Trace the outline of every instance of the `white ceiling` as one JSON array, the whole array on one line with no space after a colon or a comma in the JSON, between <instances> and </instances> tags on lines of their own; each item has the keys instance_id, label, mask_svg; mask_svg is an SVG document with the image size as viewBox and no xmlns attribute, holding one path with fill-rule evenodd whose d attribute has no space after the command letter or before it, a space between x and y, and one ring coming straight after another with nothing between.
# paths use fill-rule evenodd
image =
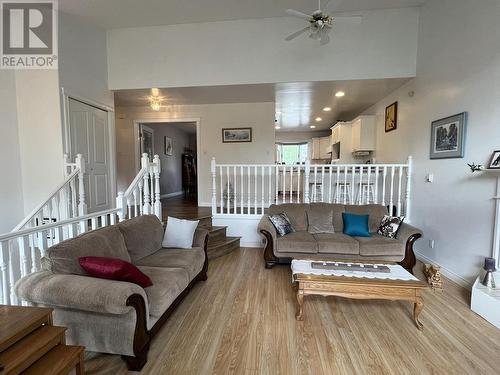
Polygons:
<instances>
[{"instance_id":1,"label":"white ceiling","mask_svg":"<svg viewBox=\"0 0 500 375\"><path fill-rule=\"evenodd\" d=\"M275 102L278 123L281 127L280 131L299 131L310 130L309 125L315 125L317 130L327 129L338 120L351 120L368 108L407 82L408 78L396 79L360 80L320 82L281 83L273 84L240 85L160 89L159 95L163 98L163 110L175 114L176 106L181 105L268 102ZM119 107L128 106L147 106L152 92L148 89L115 91L115 105ZM345 96L341 98L334 97L337 91L345 91ZM331 107L333 111L327 112L322 111L325 106ZM314 121L317 116L322 118L321 122Z\"/></svg>"},{"instance_id":2,"label":"white ceiling","mask_svg":"<svg viewBox=\"0 0 500 375\"><path fill-rule=\"evenodd\" d=\"M59 9L65 13L71 14L106 29L129 27L151 26L247 19L285 16L285 10L291 8L310 13L317 8L318 1L314 0L60 0ZM413 7L422 5L426 0L332 0L327 9L339 12L353 12L369 10L405 7Z\"/></svg>"}]
</instances>

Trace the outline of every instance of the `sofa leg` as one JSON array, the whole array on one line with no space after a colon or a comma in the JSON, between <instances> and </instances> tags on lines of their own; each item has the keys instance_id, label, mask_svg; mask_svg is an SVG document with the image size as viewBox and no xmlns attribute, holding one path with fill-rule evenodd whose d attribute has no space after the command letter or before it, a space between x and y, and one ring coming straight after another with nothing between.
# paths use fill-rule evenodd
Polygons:
<instances>
[{"instance_id":1,"label":"sofa leg","mask_svg":"<svg viewBox=\"0 0 500 375\"><path fill-rule=\"evenodd\" d=\"M275 261L265 261L265 267L266 269L270 269L274 267L276 263Z\"/></svg>"},{"instance_id":2,"label":"sofa leg","mask_svg":"<svg viewBox=\"0 0 500 375\"><path fill-rule=\"evenodd\" d=\"M268 232L264 230L261 230L261 233L265 236L266 240L266 244L263 255L265 263L265 268L269 269L273 267L277 262L279 260L275 256L273 252L273 240L272 235Z\"/></svg>"},{"instance_id":3,"label":"sofa leg","mask_svg":"<svg viewBox=\"0 0 500 375\"><path fill-rule=\"evenodd\" d=\"M200 273L199 278L200 281L206 281L208 278L206 270L205 272Z\"/></svg>"},{"instance_id":4,"label":"sofa leg","mask_svg":"<svg viewBox=\"0 0 500 375\"><path fill-rule=\"evenodd\" d=\"M149 348L149 344L144 347L142 351L135 356L122 356L122 359L127 363L127 367L129 371L141 371L144 366L147 362L147 356Z\"/></svg>"}]
</instances>

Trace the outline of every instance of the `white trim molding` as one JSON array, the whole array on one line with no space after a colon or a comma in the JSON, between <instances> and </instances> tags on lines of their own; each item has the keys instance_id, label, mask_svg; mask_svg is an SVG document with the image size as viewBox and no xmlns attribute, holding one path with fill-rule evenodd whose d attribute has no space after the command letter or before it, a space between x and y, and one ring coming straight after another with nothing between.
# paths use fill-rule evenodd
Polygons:
<instances>
[{"instance_id":1,"label":"white trim molding","mask_svg":"<svg viewBox=\"0 0 500 375\"><path fill-rule=\"evenodd\" d=\"M163 194L159 197L162 199L174 197L183 195L184 193L184 191L179 191L175 192L166 194Z\"/></svg>"}]
</instances>

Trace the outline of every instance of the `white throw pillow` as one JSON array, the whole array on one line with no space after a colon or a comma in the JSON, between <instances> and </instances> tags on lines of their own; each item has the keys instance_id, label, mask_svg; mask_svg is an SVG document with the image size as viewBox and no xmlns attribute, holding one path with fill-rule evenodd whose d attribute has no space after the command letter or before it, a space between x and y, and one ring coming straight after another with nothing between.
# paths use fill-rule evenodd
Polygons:
<instances>
[{"instance_id":1,"label":"white throw pillow","mask_svg":"<svg viewBox=\"0 0 500 375\"><path fill-rule=\"evenodd\" d=\"M199 222L200 221L193 221L175 218L173 217L168 217L166 228L164 236L162 243L162 247L169 248L192 248L194 234Z\"/></svg>"}]
</instances>

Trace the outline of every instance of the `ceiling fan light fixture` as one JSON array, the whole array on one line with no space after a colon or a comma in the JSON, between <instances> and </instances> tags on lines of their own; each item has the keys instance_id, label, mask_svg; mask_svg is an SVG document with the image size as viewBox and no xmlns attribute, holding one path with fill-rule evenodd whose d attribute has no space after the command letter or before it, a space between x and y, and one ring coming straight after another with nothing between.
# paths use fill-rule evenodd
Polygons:
<instances>
[{"instance_id":1,"label":"ceiling fan light fixture","mask_svg":"<svg viewBox=\"0 0 500 375\"><path fill-rule=\"evenodd\" d=\"M150 106L153 111L160 111L161 107L161 99L157 97L151 97L150 100Z\"/></svg>"}]
</instances>

